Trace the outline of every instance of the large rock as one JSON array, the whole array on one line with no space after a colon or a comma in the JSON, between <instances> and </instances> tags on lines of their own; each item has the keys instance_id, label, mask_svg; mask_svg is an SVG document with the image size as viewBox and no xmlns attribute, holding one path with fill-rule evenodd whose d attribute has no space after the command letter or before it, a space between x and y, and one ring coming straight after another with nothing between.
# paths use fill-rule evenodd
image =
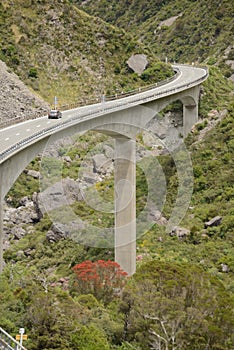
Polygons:
<instances>
[{"instance_id":1,"label":"large rock","mask_svg":"<svg viewBox=\"0 0 234 350\"><path fill-rule=\"evenodd\" d=\"M14 239L18 240L22 238L26 233L25 229L21 228L23 227L14 226L11 231L12 236L13 234Z\"/></svg>"},{"instance_id":2,"label":"large rock","mask_svg":"<svg viewBox=\"0 0 234 350\"><path fill-rule=\"evenodd\" d=\"M135 54L130 57L127 62L128 67L134 72L140 75L142 74L147 67L148 65L148 61L146 55L142 54Z\"/></svg>"},{"instance_id":3,"label":"large rock","mask_svg":"<svg viewBox=\"0 0 234 350\"><path fill-rule=\"evenodd\" d=\"M99 153L101 154L95 154L93 157L93 163L94 173L105 174L110 173L113 169L112 159L108 158L103 154Z\"/></svg>"},{"instance_id":4,"label":"large rock","mask_svg":"<svg viewBox=\"0 0 234 350\"><path fill-rule=\"evenodd\" d=\"M213 218L207 222L205 222L205 228L211 227L213 226L217 226L221 224L222 218L221 216L217 216Z\"/></svg>"},{"instance_id":5,"label":"large rock","mask_svg":"<svg viewBox=\"0 0 234 350\"><path fill-rule=\"evenodd\" d=\"M75 240L78 236L80 230L84 229L85 225L83 222L76 220L77 221L65 223L64 224L60 223L53 224L49 231L47 232L46 237L49 242L56 242L62 239L69 238L71 238Z\"/></svg>"},{"instance_id":6,"label":"large rock","mask_svg":"<svg viewBox=\"0 0 234 350\"><path fill-rule=\"evenodd\" d=\"M190 235L190 231L188 229L177 226L173 228L170 234L170 236L177 236L179 238L184 238Z\"/></svg>"},{"instance_id":7,"label":"large rock","mask_svg":"<svg viewBox=\"0 0 234 350\"><path fill-rule=\"evenodd\" d=\"M39 206L42 212L49 211L61 207L65 205L69 205L77 201L82 200L82 194L79 182L76 181L68 177L68 178L63 179L59 182L57 182L39 194L38 197Z\"/></svg>"},{"instance_id":8,"label":"large rock","mask_svg":"<svg viewBox=\"0 0 234 350\"><path fill-rule=\"evenodd\" d=\"M150 220L152 220L156 223L160 225L165 226L167 225L167 219L162 215L161 211L160 211L156 209L157 210L151 210L151 213L150 211L149 216Z\"/></svg>"},{"instance_id":9,"label":"large rock","mask_svg":"<svg viewBox=\"0 0 234 350\"><path fill-rule=\"evenodd\" d=\"M20 201L20 206L17 208L13 208L6 205L4 207L4 233L5 237L4 244L4 250L10 245L9 240L14 239L18 240L27 234L31 234L34 233L34 227L33 225L41 219L41 213L37 211L35 204L29 197L25 196Z\"/></svg>"},{"instance_id":10,"label":"large rock","mask_svg":"<svg viewBox=\"0 0 234 350\"><path fill-rule=\"evenodd\" d=\"M9 209L5 212L4 221L9 223L10 224L14 225L25 224L34 223L39 221L39 218L37 213L35 210L34 206L28 207L21 206L17 208L7 208Z\"/></svg>"},{"instance_id":11,"label":"large rock","mask_svg":"<svg viewBox=\"0 0 234 350\"><path fill-rule=\"evenodd\" d=\"M27 173L27 175L32 177L36 179L40 179L41 177L41 175L39 171L32 170L28 170Z\"/></svg>"}]
</instances>

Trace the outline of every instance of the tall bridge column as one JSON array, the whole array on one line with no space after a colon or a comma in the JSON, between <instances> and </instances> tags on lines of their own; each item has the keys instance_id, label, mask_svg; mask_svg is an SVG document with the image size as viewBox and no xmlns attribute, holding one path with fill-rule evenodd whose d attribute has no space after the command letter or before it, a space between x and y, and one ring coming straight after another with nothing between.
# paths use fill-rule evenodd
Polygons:
<instances>
[{"instance_id":1,"label":"tall bridge column","mask_svg":"<svg viewBox=\"0 0 234 350\"><path fill-rule=\"evenodd\" d=\"M136 173L135 140L129 139L125 137L120 137L115 139L115 260L128 275L134 274L136 269Z\"/></svg>"},{"instance_id":2,"label":"tall bridge column","mask_svg":"<svg viewBox=\"0 0 234 350\"><path fill-rule=\"evenodd\" d=\"M198 107L200 91L200 86L196 86L189 90L190 91L188 95L181 98L181 100L183 104L183 136L186 137L190 131L191 131L193 126L198 122Z\"/></svg>"},{"instance_id":3,"label":"tall bridge column","mask_svg":"<svg viewBox=\"0 0 234 350\"><path fill-rule=\"evenodd\" d=\"M185 105L184 103L183 108L183 136L186 137L191 130L194 125L198 122L198 104L190 105Z\"/></svg>"}]
</instances>

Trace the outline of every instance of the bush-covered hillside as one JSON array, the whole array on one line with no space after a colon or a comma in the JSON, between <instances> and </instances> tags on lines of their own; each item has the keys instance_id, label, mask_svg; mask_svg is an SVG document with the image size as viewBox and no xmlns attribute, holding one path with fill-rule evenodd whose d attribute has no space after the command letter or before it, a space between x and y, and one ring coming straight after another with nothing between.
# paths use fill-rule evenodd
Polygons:
<instances>
[{"instance_id":1,"label":"bush-covered hillside","mask_svg":"<svg viewBox=\"0 0 234 350\"><path fill-rule=\"evenodd\" d=\"M199 60L209 65L209 79L202 85L199 111L200 121L184 141L193 165L193 192L188 210L179 225L182 231L166 231L166 225L174 206L178 188L178 174L173 157L160 146L154 159L162 171L166 184L166 200L161 212L156 211L153 226L137 240L137 270L133 276L128 278L114 262L114 249L110 246L104 249L102 243L106 235L104 228L113 225L114 217L112 213L98 210L83 198L88 180L97 197L112 202L114 195L113 172L98 172L98 159L94 158L95 150L112 164L113 156L113 145L108 137L94 132L88 132L68 140L60 140L55 148L48 148L42 160L41 155L28 165L5 198L4 213L5 250L4 254L5 266L0 278L0 326L15 337L20 327L24 327L29 339L23 343L28 350L148 350L233 350L234 306L234 239L233 183L234 121L233 83L225 77L232 72L223 65L223 52L232 44L232 1L179 0L149 1L87 1L3 0L0 4L0 57L26 82L50 102L55 93L64 101L77 99L76 91L80 92L79 98L98 96L102 93L119 89L129 89L143 84L143 78L126 69L126 60L134 53L144 52L150 60L152 70L156 72L162 64L154 54L185 61ZM70 196L66 198L72 211L82 220L72 240L70 232L60 230L48 213L39 210L39 192L60 165L62 177L66 178ZM137 166L137 214L144 208L148 193L147 180L143 170ZM93 238L94 231L83 232L82 221L87 221L103 231L99 245L81 243L86 234ZM160 117L166 119L166 113L182 112L181 102L167 107ZM167 65L157 74L160 79L171 72ZM179 15L172 24L159 26L162 21ZM156 149L147 144L138 156ZM143 134L138 134L137 141L142 147L145 139ZM48 179L42 171L43 161L48 168ZM57 188L54 199L59 201L61 188ZM215 225L206 224L214 217L218 217ZM87 183L80 179L80 172L86 174ZM88 15L74 6L80 7L96 17ZM59 214L63 220L67 214L65 210ZM87 171L92 168L92 177ZM232 49L227 55L231 59Z\"/></svg>"},{"instance_id":2,"label":"bush-covered hillside","mask_svg":"<svg viewBox=\"0 0 234 350\"><path fill-rule=\"evenodd\" d=\"M136 38L149 47L162 59L166 57L171 61L190 62L197 61L199 62L211 60L218 63L223 68L223 72L228 76L232 75L233 71L229 62L233 59L234 50L233 46L234 38L234 11L232 1L228 0L200 0L196 1L192 0L142 1L137 0L131 1L110 1L102 0L98 2L92 1L73 0L79 7L91 14L98 16L111 23L125 29L132 29Z\"/></svg>"},{"instance_id":3,"label":"bush-covered hillside","mask_svg":"<svg viewBox=\"0 0 234 350\"><path fill-rule=\"evenodd\" d=\"M149 67L153 67L159 63L157 57L149 50L132 38L130 34L107 23L97 17L91 17L71 4L68 0L60 1L47 1L17 0L13 2L6 0L0 3L0 58L19 75L22 80L36 91L48 102L52 104L54 96L58 97L59 103L74 102L83 99L100 98L102 94L109 94L132 89L151 82L146 82L137 75L127 69L126 61L135 53L146 53L149 63ZM165 78L173 72L167 66ZM162 79L154 74L153 81Z\"/></svg>"},{"instance_id":4,"label":"bush-covered hillside","mask_svg":"<svg viewBox=\"0 0 234 350\"><path fill-rule=\"evenodd\" d=\"M12 240L11 246L4 254L7 265L3 273L0 293L3 301L0 305L2 311L0 321L3 327L14 334L23 321L31 340L27 344L28 349L70 349L76 346L86 349L93 349L93 338L97 349L144 349L151 344L157 344L158 334L169 344L173 344L169 334L177 334L175 344L180 344L181 349L202 350L209 343L208 349L232 350L233 344L232 334L233 320L231 309L233 298L234 251L233 246L233 144L233 104L229 103L222 119L215 114L200 122L186 141L192 156L194 175L194 190L189 209L181 225L190 231L186 236L180 238L167 234L163 225L155 225L137 241L137 274L130 279L120 295L111 295L96 288L91 276L86 284L78 283L71 267L88 260L95 261L102 259L106 261L114 258L112 249L101 249L79 244L63 237L55 241L49 239L48 233L52 223L46 214L34 227L34 233L27 234L18 241ZM73 162L64 165L64 176L76 177L78 166L84 161L87 151L105 138L89 134L79 137L75 148L63 146L60 150L61 156L69 156ZM160 156L159 160L168 179L167 196L164 215L168 218L175 199L177 185L177 178L172 159L168 156ZM8 202L18 199L15 204L19 206L20 197L38 190L36 180L28 176L26 171L17 182L8 197ZM109 222L102 213L94 210L84 203L78 201L73 207L83 219L105 226ZM137 185L137 194L138 206L142 204L147 193L144 175L138 172ZM111 176L96 187L105 198L113 198L113 180ZM222 216L221 225L206 228L204 223L216 216ZM210 76L222 85L222 78L215 70ZM39 170L38 162L33 162L29 168ZM224 108L222 98L217 102L221 112ZM218 124L209 131L209 127L213 122ZM167 337L162 326L165 322ZM79 148L79 158L75 157ZM64 342L60 343L62 333ZM177 328L172 327L176 321ZM46 309L50 312L41 312Z\"/></svg>"}]
</instances>

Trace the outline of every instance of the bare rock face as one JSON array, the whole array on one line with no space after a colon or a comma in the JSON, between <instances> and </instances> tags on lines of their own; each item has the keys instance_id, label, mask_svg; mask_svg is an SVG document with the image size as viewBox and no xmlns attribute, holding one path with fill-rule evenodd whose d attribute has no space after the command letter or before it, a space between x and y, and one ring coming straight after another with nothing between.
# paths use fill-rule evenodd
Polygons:
<instances>
[{"instance_id":1,"label":"bare rock face","mask_svg":"<svg viewBox=\"0 0 234 350\"><path fill-rule=\"evenodd\" d=\"M132 55L127 62L127 64L129 67L131 69L136 73L140 75L141 75L148 65L148 61L146 55L142 54L134 54L136 55Z\"/></svg>"},{"instance_id":2,"label":"bare rock face","mask_svg":"<svg viewBox=\"0 0 234 350\"><path fill-rule=\"evenodd\" d=\"M158 29L160 29L164 26L168 27L172 25L177 19L178 18L182 16L183 14L181 13L177 16L173 16L165 20L160 23Z\"/></svg>"},{"instance_id":3,"label":"bare rock face","mask_svg":"<svg viewBox=\"0 0 234 350\"><path fill-rule=\"evenodd\" d=\"M5 63L0 60L0 125L9 122L11 123L18 119L25 118L33 118L45 115L49 109L49 105L31 91L27 87L18 77L17 75L9 71Z\"/></svg>"},{"instance_id":4,"label":"bare rock face","mask_svg":"<svg viewBox=\"0 0 234 350\"><path fill-rule=\"evenodd\" d=\"M65 178L49 187L38 195L38 205L43 214L46 210L50 211L65 205L69 205L76 201L82 200L82 195L79 183L74 180L70 178Z\"/></svg>"},{"instance_id":5,"label":"bare rock face","mask_svg":"<svg viewBox=\"0 0 234 350\"><path fill-rule=\"evenodd\" d=\"M31 224L39 221L38 213L36 212L34 204L32 201L31 201L22 205L17 208L12 208L8 207L5 211L4 220L8 225L12 226L16 225Z\"/></svg>"},{"instance_id":6,"label":"bare rock face","mask_svg":"<svg viewBox=\"0 0 234 350\"><path fill-rule=\"evenodd\" d=\"M170 236L176 236L181 239L182 238L184 238L190 235L190 231L188 229L177 226L173 228L170 234Z\"/></svg>"},{"instance_id":7,"label":"bare rock face","mask_svg":"<svg viewBox=\"0 0 234 350\"><path fill-rule=\"evenodd\" d=\"M42 218L36 207L35 202L26 196L21 199L19 208L14 208L7 206L9 205L4 205L4 233L5 237L4 242L4 250L8 248L11 240L18 240L27 234L31 234L34 233L34 226L32 226Z\"/></svg>"},{"instance_id":8,"label":"bare rock face","mask_svg":"<svg viewBox=\"0 0 234 350\"><path fill-rule=\"evenodd\" d=\"M100 153L93 156L93 159L94 173L101 173L105 174L112 171L113 169L112 160L108 158L103 154Z\"/></svg>"}]
</instances>

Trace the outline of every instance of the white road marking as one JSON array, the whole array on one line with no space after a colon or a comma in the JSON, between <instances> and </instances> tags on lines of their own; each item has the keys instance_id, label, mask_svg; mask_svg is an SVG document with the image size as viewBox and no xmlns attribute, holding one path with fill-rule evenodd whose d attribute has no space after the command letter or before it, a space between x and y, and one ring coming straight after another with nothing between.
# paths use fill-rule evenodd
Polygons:
<instances>
[{"instance_id":1,"label":"white road marking","mask_svg":"<svg viewBox=\"0 0 234 350\"><path fill-rule=\"evenodd\" d=\"M30 128L29 128L25 131L29 132L30 130Z\"/></svg>"},{"instance_id":2,"label":"white road marking","mask_svg":"<svg viewBox=\"0 0 234 350\"><path fill-rule=\"evenodd\" d=\"M20 135L19 131L17 134L16 132L16 136Z\"/></svg>"},{"instance_id":3,"label":"white road marking","mask_svg":"<svg viewBox=\"0 0 234 350\"><path fill-rule=\"evenodd\" d=\"M8 137L4 139L6 140L4 141L8 141L9 139L9 137Z\"/></svg>"},{"instance_id":4,"label":"white road marking","mask_svg":"<svg viewBox=\"0 0 234 350\"><path fill-rule=\"evenodd\" d=\"M38 126L37 124L37 128L40 127L40 123Z\"/></svg>"}]
</instances>

